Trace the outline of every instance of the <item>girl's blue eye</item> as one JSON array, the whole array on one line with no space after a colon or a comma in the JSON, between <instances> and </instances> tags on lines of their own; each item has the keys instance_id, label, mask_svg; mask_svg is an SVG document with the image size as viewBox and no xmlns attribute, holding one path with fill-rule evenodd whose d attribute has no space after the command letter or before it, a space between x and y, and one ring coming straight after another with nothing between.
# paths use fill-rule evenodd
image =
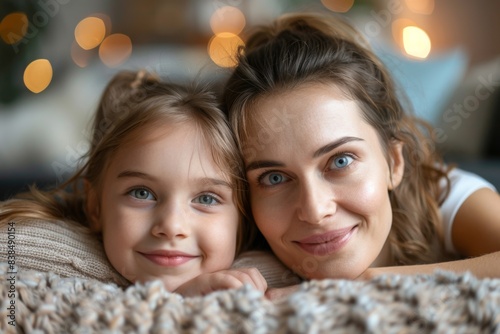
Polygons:
<instances>
[{"instance_id":1,"label":"girl's blue eye","mask_svg":"<svg viewBox=\"0 0 500 334\"><path fill-rule=\"evenodd\" d=\"M142 200L155 200L155 198L152 193L148 190L144 188L138 188L130 191L129 194L133 197Z\"/></svg>"},{"instance_id":2,"label":"girl's blue eye","mask_svg":"<svg viewBox=\"0 0 500 334\"><path fill-rule=\"evenodd\" d=\"M289 179L284 174L276 172L271 172L264 175L260 178L260 183L261 183L267 186L272 186L280 184L287 181Z\"/></svg>"},{"instance_id":3,"label":"girl's blue eye","mask_svg":"<svg viewBox=\"0 0 500 334\"><path fill-rule=\"evenodd\" d=\"M348 166L352 163L353 159L351 156L344 154L333 158L332 162L331 166L330 164L331 169L340 169L344 168Z\"/></svg>"},{"instance_id":4,"label":"girl's blue eye","mask_svg":"<svg viewBox=\"0 0 500 334\"><path fill-rule=\"evenodd\" d=\"M215 196L206 194L203 194L194 199L194 202L209 206L215 205L219 203Z\"/></svg>"}]
</instances>

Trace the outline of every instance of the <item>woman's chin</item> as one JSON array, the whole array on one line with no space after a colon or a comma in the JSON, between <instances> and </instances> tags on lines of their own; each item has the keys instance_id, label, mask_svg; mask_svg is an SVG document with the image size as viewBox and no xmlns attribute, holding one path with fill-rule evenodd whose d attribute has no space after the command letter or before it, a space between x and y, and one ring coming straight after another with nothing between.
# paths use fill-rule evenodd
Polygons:
<instances>
[{"instance_id":1,"label":"woman's chin","mask_svg":"<svg viewBox=\"0 0 500 334\"><path fill-rule=\"evenodd\" d=\"M315 268L317 269L312 271L310 267L307 271L302 267L295 273L305 280L337 279L353 280L361 276L365 272L367 268L360 266L363 268L352 268L354 267L338 269L340 268L332 268L328 270L328 268Z\"/></svg>"}]
</instances>

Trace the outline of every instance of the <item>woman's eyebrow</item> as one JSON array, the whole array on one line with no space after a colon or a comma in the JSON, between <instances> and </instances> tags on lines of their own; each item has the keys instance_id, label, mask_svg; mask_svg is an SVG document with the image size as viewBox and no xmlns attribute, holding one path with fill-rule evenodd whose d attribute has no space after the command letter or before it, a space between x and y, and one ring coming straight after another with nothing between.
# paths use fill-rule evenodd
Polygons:
<instances>
[{"instance_id":1,"label":"woman's eyebrow","mask_svg":"<svg viewBox=\"0 0 500 334\"><path fill-rule=\"evenodd\" d=\"M355 137L345 136L335 141L325 145L320 148L314 152L313 157L314 158L316 158L329 152L335 149L340 146L352 141L363 141L365 140L357 137Z\"/></svg>"},{"instance_id":2,"label":"woman's eyebrow","mask_svg":"<svg viewBox=\"0 0 500 334\"><path fill-rule=\"evenodd\" d=\"M282 163L277 161L267 160L259 160L249 163L246 167L246 172L253 170L262 168L277 167L283 167L286 165Z\"/></svg>"},{"instance_id":3,"label":"woman's eyebrow","mask_svg":"<svg viewBox=\"0 0 500 334\"><path fill-rule=\"evenodd\" d=\"M316 158L331 151L340 146L348 142L355 141L363 141L365 140L360 138L347 136L341 138L322 147L315 151L312 158ZM284 163L272 160L257 160L259 161L254 161L250 163L246 166L246 172L253 170L261 168L278 167L284 167L285 165Z\"/></svg>"}]
</instances>

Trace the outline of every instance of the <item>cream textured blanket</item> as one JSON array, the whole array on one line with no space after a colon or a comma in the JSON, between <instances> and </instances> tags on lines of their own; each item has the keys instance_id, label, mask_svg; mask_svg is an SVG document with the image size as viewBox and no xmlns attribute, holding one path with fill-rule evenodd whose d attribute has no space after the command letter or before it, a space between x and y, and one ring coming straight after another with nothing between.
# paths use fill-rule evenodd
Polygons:
<instances>
[{"instance_id":1,"label":"cream textured blanket","mask_svg":"<svg viewBox=\"0 0 500 334\"><path fill-rule=\"evenodd\" d=\"M203 297L187 298L166 291L160 282L156 281L143 285L136 284L123 289L113 283L103 283L92 279L80 278L63 278L55 274L32 271L18 271L14 282L4 279L0 285L1 305L0 332L48 333L345 333L500 333L500 280L478 279L468 274L457 275L441 271L429 276L383 276L368 282L337 280L314 281L302 283L299 290L288 297L276 302L269 301L259 292L247 287L241 289L216 292ZM15 312L9 311L10 302L9 289L15 291ZM2 277L9 278L6 265L2 264L0 270Z\"/></svg>"}]
</instances>

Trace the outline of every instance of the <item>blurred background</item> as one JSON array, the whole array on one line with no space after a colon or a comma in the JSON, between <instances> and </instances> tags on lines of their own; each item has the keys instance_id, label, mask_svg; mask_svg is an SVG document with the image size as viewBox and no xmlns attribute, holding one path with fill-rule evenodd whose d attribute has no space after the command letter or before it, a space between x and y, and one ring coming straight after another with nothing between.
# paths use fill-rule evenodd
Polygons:
<instances>
[{"instance_id":1,"label":"blurred background","mask_svg":"<svg viewBox=\"0 0 500 334\"><path fill-rule=\"evenodd\" d=\"M71 175L78 164L79 157L87 150L90 135L89 124L101 93L108 80L117 72L124 69L137 70L143 68L156 72L172 81L182 82L199 79L222 83L234 64L230 55L244 42L245 30L254 25L267 23L280 14L298 11L325 11L344 16L359 28L388 67L417 114L435 126L436 143L447 159L483 176L500 188L500 22L500 1L492 0L168 0L0 0L0 200L6 199L34 182L43 187L60 183Z\"/></svg>"}]
</instances>

